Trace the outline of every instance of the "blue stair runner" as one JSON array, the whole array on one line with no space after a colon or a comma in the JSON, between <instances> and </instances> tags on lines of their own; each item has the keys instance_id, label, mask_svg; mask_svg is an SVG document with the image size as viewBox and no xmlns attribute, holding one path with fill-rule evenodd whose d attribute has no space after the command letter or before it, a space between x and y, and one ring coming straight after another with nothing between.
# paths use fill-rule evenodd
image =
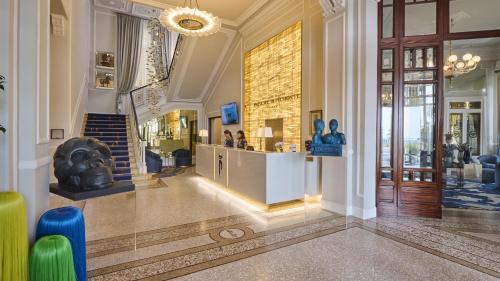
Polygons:
<instances>
[{"instance_id":1,"label":"blue stair runner","mask_svg":"<svg viewBox=\"0 0 500 281\"><path fill-rule=\"evenodd\" d=\"M115 168L113 171L113 176L115 181L128 181L132 180L128 147L126 118L125 115L103 114L95 114L89 113L87 116L87 120L84 133L84 136L98 139L106 143L110 147L115 163Z\"/></svg>"}]
</instances>

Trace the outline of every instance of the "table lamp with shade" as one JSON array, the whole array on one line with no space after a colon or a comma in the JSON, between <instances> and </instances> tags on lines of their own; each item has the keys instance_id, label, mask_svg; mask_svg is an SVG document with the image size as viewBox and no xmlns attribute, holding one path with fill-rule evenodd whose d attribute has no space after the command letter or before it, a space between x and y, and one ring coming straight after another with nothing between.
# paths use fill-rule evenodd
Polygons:
<instances>
[{"instance_id":1,"label":"table lamp with shade","mask_svg":"<svg viewBox=\"0 0 500 281\"><path fill-rule=\"evenodd\" d=\"M256 135L259 139L260 137L260 151L264 151L262 149L262 139L265 138L271 138L273 137L272 128L270 127L263 127L257 129L257 133Z\"/></svg>"},{"instance_id":2,"label":"table lamp with shade","mask_svg":"<svg viewBox=\"0 0 500 281\"><path fill-rule=\"evenodd\" d=\"M199 132L199 136L201 137L201 141L203 144L204 142L205 144L204 139L208 137L208 130L204 129L202 129Z\"/></svg>"}]
</instances>

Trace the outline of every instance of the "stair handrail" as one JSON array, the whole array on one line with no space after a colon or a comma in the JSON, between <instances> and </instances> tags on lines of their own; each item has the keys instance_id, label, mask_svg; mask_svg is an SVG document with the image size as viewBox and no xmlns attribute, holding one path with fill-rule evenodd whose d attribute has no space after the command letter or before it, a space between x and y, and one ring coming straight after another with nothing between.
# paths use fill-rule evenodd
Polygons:
<instances>
[{"instance_id":1,"label":"stair handrail","mask_svg":"<svg viewBox=\"0 0 500 281\"><path fill-rule=\"evenodd\" d=\"M136 107L134 99L134 93L149 87L153 85L153 83L148 84L129 91L131 108L130 113L132 118L129 118L131 127L133 142L133 148L135 151L136 159L136 163L140 174L147 174L146 158L146 139L142 135L140 131L137 113ZM178 35L174 52L171 62L167 70L166 76L157 82L162 82L171 78L171 73L176 60L180 52L179 50L183 39L182 35Z\"/></svg>"}]
</instances>

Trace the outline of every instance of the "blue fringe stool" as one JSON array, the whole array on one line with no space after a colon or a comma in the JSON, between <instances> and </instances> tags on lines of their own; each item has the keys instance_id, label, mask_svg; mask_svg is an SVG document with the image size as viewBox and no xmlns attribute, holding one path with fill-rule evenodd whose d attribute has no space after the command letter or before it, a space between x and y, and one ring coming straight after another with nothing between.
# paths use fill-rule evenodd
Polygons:
<instances>
[{"instance_id":1,"label":"blue fringe stool","mask_svg":"<svg viewBox=\"0 0 500 281\"><path fill-rule=\"evenodd\" d=\"M36 235L37 239L43 236L52 235L61 235L66 237L70 242L73 255L74 267L78 281L87 281L86 261L85 223L83 215L80 209L73 207L63 207L61 208L53 209L48 211L42 215L38 223L37 231Z\"/></svg>"}]
</instances>

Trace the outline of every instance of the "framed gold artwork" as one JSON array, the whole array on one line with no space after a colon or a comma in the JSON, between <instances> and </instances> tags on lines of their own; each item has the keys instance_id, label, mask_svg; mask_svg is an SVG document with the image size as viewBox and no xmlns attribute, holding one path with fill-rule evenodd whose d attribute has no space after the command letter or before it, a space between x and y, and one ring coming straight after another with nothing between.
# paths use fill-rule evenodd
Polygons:
<instances>
[{"instance_id":1,"label":"framed gold artwork","mask_svg":"<svg viewBox=\"0 0 500 281\"><path fill-rule=\"evenodd\" d=\"M314 135L314 121L318 119L323 119L323 115L322 110L312 110L314 111L310 111L309 117L310 130L310 134L311 136Z\"/></svg>"}]
</instances>

